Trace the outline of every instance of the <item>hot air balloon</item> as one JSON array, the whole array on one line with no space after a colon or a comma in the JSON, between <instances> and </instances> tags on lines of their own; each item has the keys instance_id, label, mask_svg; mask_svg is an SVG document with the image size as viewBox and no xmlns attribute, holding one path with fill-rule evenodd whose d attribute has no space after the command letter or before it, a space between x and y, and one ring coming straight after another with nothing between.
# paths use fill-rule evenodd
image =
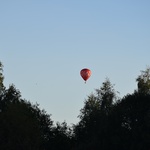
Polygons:
<instances>
[{"instance_id":1,"label":"hot air balloon","mask_svg":"<svg viewBox=\"0 0 150 150\"><path fill-rule=\"evenodd\" d=\"M86 68L85 68L81 70L80 73L80 74L83 79L83 81L84 79L86 84L86 82L89 78L91 75L91 70Z\"/></svg>"}]
</instances>

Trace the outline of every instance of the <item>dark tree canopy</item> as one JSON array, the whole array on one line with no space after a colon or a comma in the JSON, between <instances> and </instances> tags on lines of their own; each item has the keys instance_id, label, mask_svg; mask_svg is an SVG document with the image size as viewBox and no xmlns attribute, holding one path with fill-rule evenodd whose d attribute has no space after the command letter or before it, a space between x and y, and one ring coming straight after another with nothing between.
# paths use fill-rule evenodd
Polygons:
<instances>
[{"instance_id":1,"label":"dark tree canopy","mask_svg":"<svg viewBox=\"0 0 150 150\"><path fill-rule=\"evenodd\" d=\"M4 78L2 73L3 69L2 70L2 65L0 62L0 118L0 149L5 150L51 150L58 150L56 149L65 150L70 150L70 134L69 128L65 122L61 124L58 123L56 127L54 125L50 115L46 113L45 109L40 109L38 104L31 104L31 102L21 98L21 94L19 90L16 89L14 85L10 85L8 89L5 88L3 84L3 80Z\"/></svg>"},{"instance_id":2,"label":"dark tree canopy","mask_svg":"<svg viewBox=\"0 0 150 150\"><path fill-rule=\"evenodd\" d=\"M116 103L117 94L113 86L109 80L110 79L106 79L105 82L103 82L101 87L100 88L95 90L96 92L95 94L91 94L85 102L84 101L84 106L81 110L80 116L79 114L80 119L79 123L75 126L75 130L74 131L76 136L77 142L77 149L86 149L94 147L100 148L100 143L104 140L103 135L106 131L106 126L108 126L108 122L107 121L110 113L111 113L114 103L115 101ZM85 145L83 144L80 143L85 143ZM94 146L97 145L96 147Z\"/></svg>"},{"instance_id":3,"label":"dark tree canopy","mask_svg":"<svg viewBox=\"0 0 150 150\"><path fill-rule=\"evenodd\" d=\"M95 93L90 94L85 101L83 107L80 111L79 118L79 122L71 127L69 127L65 121L61 123L58 122L54 125L50 115L46 113L45 109L40 109L38 104L33 104L29 101L22 99L20 91L16 89L14 85L10 85L8 89L4 87L3 82L4 77L2 73L3 67L0 62L0 131L0 150L111 150L109 149L118 150L146 150L150 149L150 70L148 67L144 72L143 70L136 80L138 83L138 89L132 94L128 94L118 100L117 93L114 89L114 87L108 79L103 82L100 88L95 90Z\"/></svg>"},{"instance_id":4,"label":"dark tree canopy","mask_svg":"<svg viewBox=\"0 0 150 150\"><path fill-rule=\"evenodd\" d=\"M3 83L4 78L3 73L3 66L1 62L0 63L0 94L4 86Z\"/></svg>"},{"instance_id":5,"label":"dark tree canopy","mask_svg":"<svg viewBox=\"0 0 150 150\"><path fill-rule=\"evenodd\" d=\"M149 79L147 74L146 82L143 82L147 85L142 85L142 92L141 90L132 94L128 94L121 99L117 101L116 98L116 93L112 85L109 80L105 81L100 89L96 89L96 94L91 94L85 102L84 106L81 110L80 119L79 123L74 127L75 137L76 142L74 150L91 150L89 149L97 150L101 149L102 150L108 150L112 149L117 150L123 149L121 150L146 150L150 148L150 96L148 83ZM140 76L141 79L144 76Z\"/></svg>"},{"instance_id":6,"label":"dark tree canopy","mask_svg":"<svg viewBox=\"0 0 150 150\"><path fill-rule=\"evenodd\" d=\"M141 93L145 94L149 93L150 95L150 69L148 66L147 69L145 71L141 71L141 76L140 74L136 80L138 84L138 92Z\"/></svg>"},{"instance_id":7,"label":"dark tree canopy","mask_svg":"<svg viewBox=\"0 0 150 150\"><path fill-rule=\"evenodd\" d=\"M52 122L49 116L45 114L45 112L40 110L37 105L33 105L29 102L22 99L21 98L20 92L12 85L6 90L0 98L0 107L1 105L0 112L0 141L0 149L7 150L14 150L18 149L27 150L27 149L38 150L43 149L43 142L42 144L43 139L46 141L48 137L48 134L50 134L52 126Z\"/></svg>"}]
</instances>

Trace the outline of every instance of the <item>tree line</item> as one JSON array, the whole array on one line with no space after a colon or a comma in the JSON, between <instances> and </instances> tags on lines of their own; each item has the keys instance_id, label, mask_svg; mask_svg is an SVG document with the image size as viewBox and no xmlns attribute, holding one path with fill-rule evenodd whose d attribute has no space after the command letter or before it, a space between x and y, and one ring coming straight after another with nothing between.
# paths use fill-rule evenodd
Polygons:
<instances>
[{"instance_id":1,"label":"tree line","mask_svg":"<svg viewBox=\"0 0 150 150\"><path fill-rule=\"evenodd\" d=\"M42 110L39 108L39 104L33 104L25 99L22 99L20 91L13 85L10 85L7 89L3 83L4 78L3 73L3 66L0 62L0 150L15 150L19 149L24 150L111 150L109 149L118 150L136 150L146 150L150 148L150 68L146 68L146 70L141 72L141 74L136 78L137 84L137 88L132 94L128 94L121 98L118 97L118 92L116 91L108 78L103 82L100 88L95 90L95 93L90 94L84 102L84 106L80 111L79 118L79 122L69 127L66 122L59 123L58 121L55 125L50 115L43 109Z\"/></svg>"}]
</instances>

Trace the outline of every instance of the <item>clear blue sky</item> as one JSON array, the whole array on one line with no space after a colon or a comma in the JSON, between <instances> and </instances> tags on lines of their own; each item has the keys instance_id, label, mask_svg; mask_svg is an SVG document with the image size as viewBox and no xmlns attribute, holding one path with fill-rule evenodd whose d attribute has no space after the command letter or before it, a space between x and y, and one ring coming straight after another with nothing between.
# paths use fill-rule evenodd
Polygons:
<instances>
[{"instance_id":1,"label":"clear blue sky","mask_svg":"<svg viewBox=\"0 0 150 150\"><path fill-rule=\"evenodd\" d=\"M48 114L52 114L52 120L61 122L65 120L68 124L73 123L77 123L80 110L84 105L84 101L95 89L100 87L107 76L113 85L115 83L115 89L120 92L120 97L133 92L136 88L135 78L139 75L141 70L145 70L147 65L150 65L150 0L73 0L0 0L0 60L4 66L4 72L5 78L4 82L6 87L13 83L22 93L22 97L34 103L39 103L41 108L46 110ZM90 68L93 74L85 85L79 74L80 70L85 67Z\"/></svg>"}]
</instances>

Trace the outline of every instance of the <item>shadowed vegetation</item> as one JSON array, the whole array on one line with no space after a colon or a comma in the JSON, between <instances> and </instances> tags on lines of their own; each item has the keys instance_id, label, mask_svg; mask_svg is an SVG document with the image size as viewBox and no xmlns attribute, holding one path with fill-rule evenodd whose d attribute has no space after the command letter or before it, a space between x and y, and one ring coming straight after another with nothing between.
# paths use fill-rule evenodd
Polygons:
<instances>
[{"instance_id":1,"label":"shadowed vegetation","mask_svg":"<svg viewBox=\"0 0 150 150\"><path fill-rule=\"evenodd\" d=\"M16 89L14 85L10 85L8 89L3 85L3 67L1 62L0 65L0 133L0 149L5 150L77 150L111 150L109 149L118 150L145 150L150 149L150 70L148 67L144 72L143 70L136 80L137 82L137 88L134 93L125 95L123 98L118 98L117 93L108 78L102 84L100 88L95 90L95 93L89 95L85 101L83 108L81 108L79 116L79 122L71 127L68 126L66 122L59 123L58 121L55 125L53 122L50 115L44 110L40 109L38 104L33 104L26 100L21 98L21 94L19 90Z\"/></svg>"}]
</instances>

